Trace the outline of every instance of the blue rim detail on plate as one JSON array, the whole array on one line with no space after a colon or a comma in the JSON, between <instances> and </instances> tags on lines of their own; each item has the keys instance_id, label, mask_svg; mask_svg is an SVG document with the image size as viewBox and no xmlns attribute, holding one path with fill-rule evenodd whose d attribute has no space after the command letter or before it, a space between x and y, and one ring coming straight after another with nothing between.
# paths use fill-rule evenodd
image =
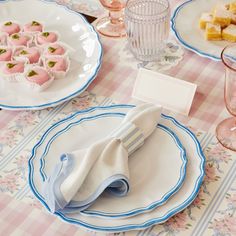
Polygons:
<instances>
[{"instance_id":1,"label":"blue rim detail on plate","mask_svg":"<svg viewBox=\"0 0 236 236\"><path fill-rule=\"evenodd\" d=\"M76 220L72 218L66 216L61 213L54 213L59 217L69 223L79 225L91 230L103 231L110 232L114 232L145 229L145 228L167 221L171 217L186 208L194 200L198 193L204 177L205 156L204 155L199 142L191 130L181 124L176 120L173 117L162 114L162 118L169 120L177 126L189 134L196 145L197 152L201 160L200 167L201 173L197 179L196 184L195 182L194 190L188 198L181 204L170 211L169 211L162 217L150 219L143 223L139 224L131 224L113 227L98 226L87 223L81 220ZM34 166L33 168L32 162L34 158L38 143L37 143L32 150L32 154L28 162L29 168L29 184L31 189L35 195L44 206L49 210L50 210L45 202L43 198L38 192L34 185L32 177L34 170ZM120 108L133 108L133 105L114 105L110 106L107 106L105 109ZM104 109L103 107L96 107L96 109Z\"/></svg>"},{"instance_id":2,"label":"blue rim detail on plate","mask_svg":"<svg viewBox=\"0 0 236 236\"><path fill-rule=\"evenodd\" d=\"M71 120L76 117L76 116L80 114L84 114L89 113L95 111L99 109L100 110L108 110L114 107L115 108L117 108L117 105L112 105L104 107L99 106L95 106L84 110L78 111L75 113L55 123L49 128L46 130L44 134L41 138L39 142L42 141L42 142L45 140L43 140L51 130L55 128L63 123L67 122L67 121ZM41 164L40 171L43 181L45 180L46 176L45 176L43 171L45 163L43 157L41 160ZM135 107L131 105L121 104L122 108L126 107L128 108ZM37 145L36 143L35 147Z\"/></svg>"},{"instance_id":3,"label":"blue rim detail on plate","mask_svg":"<svg viewBox=\"0 0 236 236\"><path fill-rule=\"evenodd\" d=\"M92 76L88 79L87 83L81 88L75 92L67 96L56 101L44 104L42 104L35 106L12 106L8 105L0 104L0 108L6 109L17 110L24 110L22 109L28 110L39 109L57 106L58 105L70 99L71 99L85 91L87 88L92 82L96 77L100 68L101 68L103 53L102 45L100 39L99 35L94 28L87 20L84 16L79 13L72 10L68 7L60 4L51 0L37 0L48 4L54 4L76 15L81 18L88 27L93 34L94 32L97 37L99 48L100 49L99 54L100 54L98 60L96 69ZM0 4L5 3L3 2L18 1L25 1L23 0L0 0Z\"/></svg>"},{"instance_id":4,"label":"blue rim detail on plate","mask_svg":"<svg viewBox=\"0 0 236 236\"><path fill-rule=\"evenodd\" d=\"M65 132L75 125L77 125L83 123L84 121L88 121L97 119L103 117L107 117L110 115L115 114L113 113L100 113L100 114L93 116L87 116L80 119L74 122L68 124L66 127L59 131L51 137L47 144L41 157L40 158L40 163L41 165L40 170L40 174L42 178L42 181L45 181L47 178L47 176L45 172L44 173L45 161L45 157L47 154L49 150L51 145L53 142L57 137ZM70 120L70 116L68 120L67 118L55 123L54 126L56 126L56 127L61 124L65 123L69 120ZM50 132L47 130L42 137L39 142L42 144L44 140ZM117 116L121 116L126 115L123 113L116 113ZM54 129L51 126L50 131ZM38 148L40 146L39 144ZM79 114L81 114L80 112Z\"/></svg>"},{"instance_id":5,"label":"blue rim detail on plate","mask_svg":"<svg viewBox=\"0 0 236 236\"><path fill-rule=\"evenodd\" d=\"M178 16L179 13L184 6L194 1L198 1L196 0L189 0L183 3L179 6L175 10L171 19L171 27L175 35L175 36L183 46L199 55L207 58L212 59L216 61L220 61L221 60L220 57L215 56L200 50L192 46L186 42L182 38L178 32L178 29L177 31L175 21Z\"/></svg>"},{"instance_id":6,"label":"blue rim detail on plate","mask_svg":"<svg viewBox=\"0 0 236 236\"><path fill-rule=\"evenodd\" d=\"M159 206L163 204L174 194L180 189L184 181L186 175L187 161L186 152L179 139L174 132L164 125L158 124L158 127L170 135L173 140L180 151L180 156L182 163L180 170L179 177L177 183L166 193L159 199L155 201L144 207L137 208L124 212L117 213L89 210L84 210L82 215L90 215L103 217L110 218L124 218L150 211ZM45 157L49 151L50 147L57 137L61 135L67 131L74 126L82 123L88 121L94 120L99 118L108 117L120 116L122 117L126 115L123 113L111 112L109 113L100 113L94 116L87 116L79 119L73 122L67 122L70 120L70 116L67 120L66 118L62 121L60 121L54 124L56 126L61 125L59 124L67 123L66 127L60 130L52 136L45 146L44 151L40 158L41 167L40 172L43 182L47 177L44 171L45 163ZM39 142L38 148L42 144L49 133L47 130ZM54 129L50 129L51 132Z\"/></svg>"}]
</instances>

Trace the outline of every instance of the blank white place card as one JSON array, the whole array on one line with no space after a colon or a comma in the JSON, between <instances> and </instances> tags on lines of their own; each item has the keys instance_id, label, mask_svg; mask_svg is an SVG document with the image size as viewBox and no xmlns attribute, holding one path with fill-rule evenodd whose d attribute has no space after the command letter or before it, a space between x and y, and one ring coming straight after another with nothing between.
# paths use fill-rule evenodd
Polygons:
<instances>
[{"instance_id":1,"label":"blank white place card","mask_svg":"<svg viewBox=\"0 0 236 236\"><path fill-rule=\"evenodd\" d=\"M133 91L133 97L143 101L161 105L165 108L185 115L188 115L191 107L195 92L196 92L197 85L192 83L188 82L169 76L156 72L141 68L138 73Z\"/></svg>"}]
</instances>

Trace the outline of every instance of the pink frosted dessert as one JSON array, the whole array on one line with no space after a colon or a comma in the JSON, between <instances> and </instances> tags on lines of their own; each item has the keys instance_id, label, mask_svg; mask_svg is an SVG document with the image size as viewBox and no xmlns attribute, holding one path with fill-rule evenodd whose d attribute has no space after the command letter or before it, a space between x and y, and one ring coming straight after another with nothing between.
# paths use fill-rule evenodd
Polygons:
<instances>
[{"instance_id":1,"label":"pink frosted dessert","mask_svg":"<svg viewBox=\"0 0 236 236\"><path fill-rule=\"evenodd\" d=\"M16 34L11 35L8 39L9 44L12 46L27 46L28 42L30 39L30 37L26 35L20 33L16 33Z\"/></svg>"},{"instance_id":2,"label":"pink frosted dessert","mask_svg":"<svg viewBox=\"0 0 236 236\"><path fill-rule=\"evenodd\" d=\"M0 27L0 29L1 31L7 33L9 35L13 35L11 34L18 33L20 30L20 26L16 23L10 21L5 23Z\"/></svg>"},{"instance_id":3,"label":"pink frosted dessert","mask_svg":"<svg viewBox=\"0 0 236 236\"><path fill-rule=\"evenodd\" d=\"M14 61L9 61L11 62L6 62L3 67L2 70L4 74L6 74L11 75L9 74L23 73L24 71L24 62Z\"/></svg>"},{"instance_id":4,"label":"pink frosted dessert","mask_svg":"<svg viewBox=\"0 0 236 236\"><path fill-rule=\"evenodd\" d=\"M41 45L46 44L53 43L57 41L58 37L58 35L56 33L52 32L42 32L44 33L40 33L37 37L37 43Z\"/></svg>"},{"instance_id":5,"label":"pink frosted dessert","mask_svg":"<svg viewBox=\"0 0 236 236\"><path fill-rule=\"evenodd\" d=\"M67 68L67 63L65 59L60 57L56 57L54 58L50 58L46 60L46 67L49 71L54 72L66 72Z\"/></svg>"},{"instance_id":6,"label":"pink frosted dessert","mask_svg":"<svg viewBox=\"0 0 236 236\"><path fill-rule=\"evenodd\" d=\"M30 64L38 63L39 61L40 55L39 50L35 47L31 47L33 48L23 48L19 49L15 52L15 56L23 58L27 58Z\"/></svg>"},{"instance_id":7,"label":"pink frosted dessert","mask_svg":"<svg viewBox=\"0 0 236 236\"><path fill-rule=\"evenodd\" d=\"M12 49L8 48L0 48L0 61L11 61L12 55Z\"/></svg>"},{"instance_id":8,"label":"pink frosted dessert","mask_svg":"<svg viewBox=\"0 0 236 236\"><path fill-rule=\"evenodd\" d=\"M23 30L26 32L42 32L43 30L43 25L36 21L33 21L29 23L25 25L24 24Z\"/></svg>"},{"instance_id":9,"label":"pink frosted dessert","mask_svg":"<svg viewBox=\"0 0 236 236\"><path fill-rule=\"evenodd\" d=\"M37 67L35 68L30 68L32 69L28 71L26 75L26 79L30 82L35 83L39 85L42 85L50 80L51 80L51 78L47 71L46 70L42 68Z\"/></svg>"},{"instance_id":10,"label":"pink frosted dessert","mask_svg":"<svg viewBox=\"0 0 236 236\"><path fill-rule=\"evenodd\" d=\"M65 48L62 46L58 44L53 44L49 45L46 49L45 55L48 56L63 55L65 54Z\"/></svg>"}]
</instances>

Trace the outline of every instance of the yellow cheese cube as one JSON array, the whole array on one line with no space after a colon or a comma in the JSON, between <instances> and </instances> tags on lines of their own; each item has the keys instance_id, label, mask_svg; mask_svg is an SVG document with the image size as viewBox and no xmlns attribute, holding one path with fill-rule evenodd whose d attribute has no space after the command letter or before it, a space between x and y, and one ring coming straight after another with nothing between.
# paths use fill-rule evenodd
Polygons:
<instances>
[{"instance_id":1,"label":"yellow cheese cube","mask_svg":"<svg viewBox=\"0 0 236 236\"><path fill-rule=\"evenodd\" d=\"M202 13L202 14L199 20L199 26L201 29L205 29L206 27L206 23L211 22L212 22L213 18L212 14L210 13Z\"/></svg>"},{"instance_id":2,"label":"yellow cheese cube","mask_svg":"<svg viewBox=\"0 0 236 236\"><path fill-rule=\"evenodd\" d=\"M214 24L218 24L222 27L224 27L228 26L231 22L231 17L232 13L226 10L222 9L216 9L213 15L213 22Z\"/></svg>"},{"instance_id":3,"label":"yellow cheese cube","mask_svg":"<svg viewBox=\"0 0 236 236\"><path fill-rule=\"evenodd\" d=\"M224 29L223 28L222 34L222 38L225 40L232 42L236 42L236 25L230 24L229 26Z\"/></svg>"},{"instance_id":4,"label":"yellow cheese cube","mask_svg":"<svg viewBox=\"0 0 236 236\"><path fill-rule=\"evenodd\" d=\"M205 34L205 38L208 40L221 40L221 28L219 24L207 23L206 26Z\"/></svg>"},{"instance_id":5,"label":"yellow cheese cube","mask_svg":"<svg viewBox=\"0 0 236 236\"><path fill-rule=\"evenodd\" d=\"M232 14L231 17L231 24L236 24L236 14Z\"/></svg>"},{"instance_id":6,"label":"yellow cheese cube","mask_svg":"<svg viewBox=\"0 0 236 236\"><path fill-rule=\"evenodd\" d=\"M229 11L233 12L231 13L236 13L236 2L233 2L229 4Z\"/></svg>"}]
</instances>

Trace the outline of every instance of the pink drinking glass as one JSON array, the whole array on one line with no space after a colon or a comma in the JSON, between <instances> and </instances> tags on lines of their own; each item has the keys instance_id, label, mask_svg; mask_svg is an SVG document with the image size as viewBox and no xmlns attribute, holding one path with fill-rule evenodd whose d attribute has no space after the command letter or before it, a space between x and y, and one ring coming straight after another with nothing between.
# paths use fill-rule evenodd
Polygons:
<instances>
[{"instance_id":1,"label":"pink drinking glass","mask_svg":"<svg viewBox=\"0 0 236 236\"><path fill-rule=\"evenodd\" d=\"M217 138L222 145L227 148L231 150L236 151L236 46L235 44L231 44L224 48L224 49L221 54L221 59L225 66L225 77L224 94L224 98L226 107L229 112L233 117L225 119L220 123L218 125L216 129L216 134Z\"/></svg>"},{"instance_id":2,"label":"pink drinking glass","mask_svg":"<svg viewBox=\"0 0 236 236\"><path fill-rule=\"evenodd\" d=\"M126 32L124 22L123 20L124 16L124 9L126 4L126 0L100 0L101 4L108 10L109 10L109 15L106 17L99 19L98 20L96 26L98 32L105 36L117 38L126 36Z\"/></svg>"}]
</instances>

